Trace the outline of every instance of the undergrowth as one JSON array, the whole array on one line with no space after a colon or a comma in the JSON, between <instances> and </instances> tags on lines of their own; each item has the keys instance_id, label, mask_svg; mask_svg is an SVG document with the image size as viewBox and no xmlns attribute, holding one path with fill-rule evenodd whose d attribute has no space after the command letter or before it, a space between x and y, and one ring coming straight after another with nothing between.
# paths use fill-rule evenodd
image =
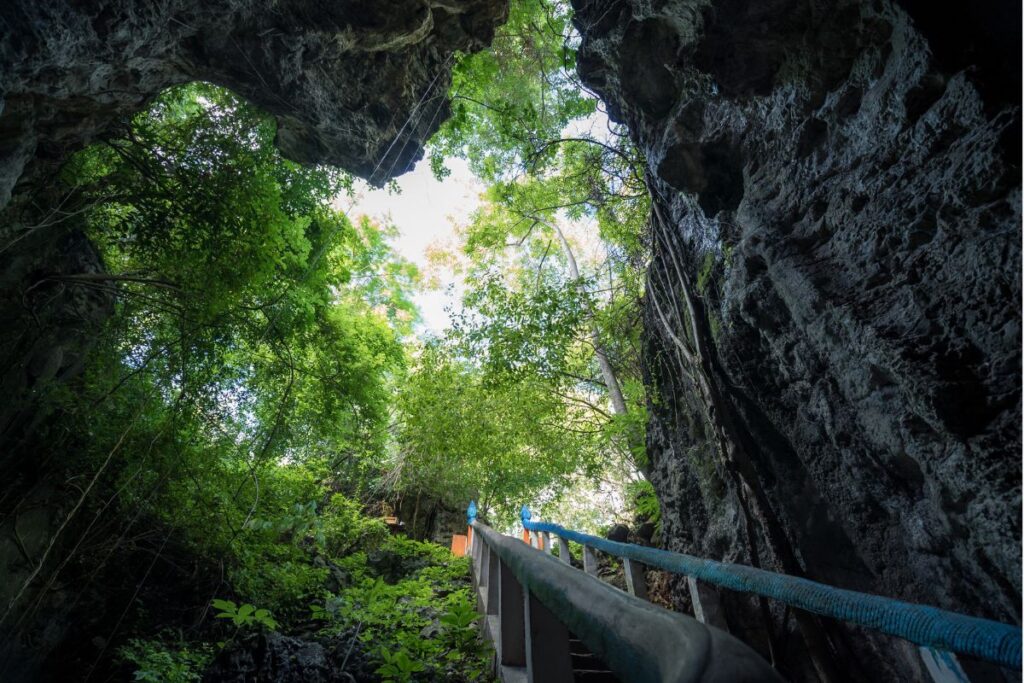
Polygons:
<instances>
[{"instance_id":1,"label":"undergrowth","mask_svg":"<svg viewBox=\"0 0 1024 683\"><path fill-rule=\"evenodd\" d=\"M322 507L315 503L295 505L272 518L253 520L229 563L229 589L212 599L198 638L189 638L183 630L164 630L152 635L136 634L118 650L119 659L135 681L166 681L172 683L199 681L216 657L251 646L252 639L272 631L323 644L325 649L345 656L329 663L360 681L488 681L491 651L479 635L469 579L469 559L456 557L439 545L390 534L382 521L364 515L357 502L336 493Z\"/></svg>"}]
</instances>

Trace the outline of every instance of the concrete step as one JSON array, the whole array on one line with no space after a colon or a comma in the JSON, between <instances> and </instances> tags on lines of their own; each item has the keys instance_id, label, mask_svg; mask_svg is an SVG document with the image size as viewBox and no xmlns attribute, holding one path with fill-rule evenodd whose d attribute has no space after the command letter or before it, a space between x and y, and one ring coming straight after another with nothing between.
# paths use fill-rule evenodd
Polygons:
<instances>
[{"instance_id":1,"label":"concrete step","mask_svg":"<svg viewBox=\"0 0 1024 683\"><path fill-rule=\"evenodd\" d=\"M590 651L583 642L574 637L570 637L569 644L575 683L618 683L619 679L612 673L604 662Z\"/></svg>"}]
</instances>

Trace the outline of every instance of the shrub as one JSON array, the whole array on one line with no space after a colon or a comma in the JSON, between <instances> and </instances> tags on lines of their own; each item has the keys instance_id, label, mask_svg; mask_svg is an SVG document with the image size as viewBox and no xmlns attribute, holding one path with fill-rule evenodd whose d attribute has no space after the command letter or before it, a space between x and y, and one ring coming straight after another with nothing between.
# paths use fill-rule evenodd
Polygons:
<instances>
[{"instance_id":1,"label":"shrub","mask_svg":"<svg viewBox=\"0 0 1024 683\"><path fill-rule=\"evenodd\" d=\"M322 512L322 531L326 553L332 557L343 557L357 550L373 550L387 539L389 532L387 526L382 520L365 516L359 503L341 494L334 494Z\"/></svg>"},{"instance_id":2,"label":"shrub","mask_svg":"<svg viewBox=\"0 0 1024 683\"><path fill-rule=\"evenodd\" d=\"M134 667L133 680L149 683L190 683L201 680L202 672L213 655L212 649L206 643L191 647L173 646L158 639L154 640L132 639L117 651L120 660Z\"/></svg>"}]
</instances>

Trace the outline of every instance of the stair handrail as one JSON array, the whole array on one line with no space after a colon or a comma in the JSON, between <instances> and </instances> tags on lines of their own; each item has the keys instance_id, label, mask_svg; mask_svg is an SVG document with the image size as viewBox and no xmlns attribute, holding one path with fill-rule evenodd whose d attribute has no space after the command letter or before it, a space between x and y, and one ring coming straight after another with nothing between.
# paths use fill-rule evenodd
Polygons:
<instances>
[{"instance_id":1,"label":"stair handrail","mask_svg":"<svg viewBox=\"0 0 1024 683\"><path fill-rule=\"evenodd\" d=\"M526 623L518 622L517 629L525 632L528 681L572 680L563 667L562 675L542 670L553 665L551 642L540 644L546 650L533 660L529 653L531 639L545 641L552 635L536 623L531 623L531 612L541 611L535 600L607 665L620 679L632 683L700 683L704 682L757 683L781 683L782 679L753 649L724 631L703 624L687 615L673 612L627 594L598 579L575 570L546 553L535 550L518 539L501 534L469 515L469 525L473 532L472 553L474 576L486 614L501 617L496 606L505 604L506 596L500 594L510 588L521 618L525 610ZM510 634L492 634L500 665L505 663L504 643ZM564 656L568 657L568 638L563 636ZM508 571L516 582L510 586Z\"/></svg>"},{"instance_id":2,"label":"stair handrail","mask_svg":"<svg viewBox=\"0 0 1024 683\"><path fill-rule=\"evenodd\" d=\"M797 608L823 616L859 625L927 647L967 655L1013 669L1021 669L1021 627L910 602L836 587L811 580L742 565L714 561L680 553L615 541L567 529L554 523L532 521L529 508L525 504L520 511L524 529L537 533L553 534L565 540L570 540L619 558L624 558L729 589L774 599Z\"/></svg>"}]
</instances>

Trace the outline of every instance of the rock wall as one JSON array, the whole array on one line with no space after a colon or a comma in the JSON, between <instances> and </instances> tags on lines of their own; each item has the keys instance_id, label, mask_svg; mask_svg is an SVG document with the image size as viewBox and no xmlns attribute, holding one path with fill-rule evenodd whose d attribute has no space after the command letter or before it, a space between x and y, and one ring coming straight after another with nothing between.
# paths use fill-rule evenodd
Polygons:
<instances>
[{"instance_id":1,"label":"rock wall","mask_svg":"<svg viewBox=\"0 0 1024 683\"><path fill-rule=\"evenodd\" d=\"M580 72L647 156L653 207L644 357L650 398L649 448L653 480L664 506L664 535L670 548L716 559L758 564L842 586L1019 623L1021 598L1021 385L1019 4L982 3L961 12L936 3L767 0L574 0L581 35ZM755 601L726 595L730 627L779 663L794 681L818 678L808 653L839 664L829 675L838 680L915 680L922 675L919 655L910 644L792 615L773 605L768 617ZM999 673L966 663L981 680Z\"/></svg>"},{"instance_id":2,"label":"rock wall","mask_svg":"<svg viewBox=\"0 0 1024 683\"><path fill-rule=\"evenodd\" d=\"M395 0L385 3L362 0L319 2L311 0L172 0L156 3L127 0L9 0L0 10L0 206L6 203L15 184L27 169L42 172L171 85L202 79L229 88L277 116L281 151L298 162L335 164L379 184L409 169L422 154L422 144L448 115L447 94L454 51L475 51L487 45L507 10L506 3L489 0Z\"/></svg>"}]
</instances>

